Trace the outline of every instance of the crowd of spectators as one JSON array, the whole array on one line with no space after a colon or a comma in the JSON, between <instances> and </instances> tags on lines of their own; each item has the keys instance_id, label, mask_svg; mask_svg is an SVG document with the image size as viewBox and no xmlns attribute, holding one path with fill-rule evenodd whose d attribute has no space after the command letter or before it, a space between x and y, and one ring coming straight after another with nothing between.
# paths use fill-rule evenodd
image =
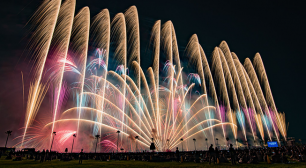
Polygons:
<instances>
[{"instance_id":1,"label":"crowd of spectators","mask_svg":"<svg viewBox=\"0 0 306 168\"><path fill-rule=\"evenodd\" d=\"M255 164L260 162L273 163L289 163L289 161L302 162L306 162L306 146L285 146L273 148L256 148L250 149L246 148L234 149L232 145L226 150L220 150L216 147L214 148L212 144L207 151L194 151L182 152L177 148L175 152L146 152L148 151L129 153L130 152L122 153L83 153L83 150L79 153L59 153L47 150L39 151L31 153L26 153L21 151L11 152L7 155L7 159L21 160L22 157L27 159L31 159L36 161L43 162L50 161L56 159L63 160L61 161L79 160L79 163L82 164L82 160L90 160L88 159L104 161L117 160L133 160L140 161L163 162L193 162L215 164L225 163L238 164Z\"/></svg>"}]
</instances>

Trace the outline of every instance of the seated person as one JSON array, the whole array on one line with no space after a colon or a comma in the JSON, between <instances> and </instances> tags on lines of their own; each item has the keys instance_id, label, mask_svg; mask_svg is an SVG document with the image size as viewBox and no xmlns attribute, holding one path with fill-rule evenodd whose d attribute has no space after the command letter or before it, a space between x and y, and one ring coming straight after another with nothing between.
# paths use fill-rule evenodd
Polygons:
<instances>
[{"instance_id":1,"label":"seated person","mask_svg":"<svg viewBox=\"0 0 306 168\"><path fill-rule=\"evenodd\" d=\"M228 163L228 161L226 157L225 158L225 154L222 154L220 157L220 163Z\"/></svg>"}]
</instances>

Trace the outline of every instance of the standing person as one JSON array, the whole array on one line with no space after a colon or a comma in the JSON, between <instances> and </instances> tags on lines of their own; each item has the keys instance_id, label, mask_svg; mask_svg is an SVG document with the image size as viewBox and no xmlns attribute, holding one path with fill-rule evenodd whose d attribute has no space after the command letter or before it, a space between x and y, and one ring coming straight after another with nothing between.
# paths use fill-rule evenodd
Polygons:
<instances>
[{"instance_id":1,"label":"standing person","mask_svg":"<svg viewBox=\"0 0 306 168\"><path fill-rule=\"evenodd\" d=\"M82 148L81 151L79 154L79 164L82 164L83 150Z\"/></svg>"},{"instance_id":2,"label":"standing person","mask_svg":"<svg viewBox=\"0 0 306 168\"><path fill-rule=\"evenodd\" d=\"M235 165L236 163L236 158L234 149L232 144L230 144L229 152L230 152L231 161L232 165Z\"/></svg>"},{"instance_id":3,"label":"standing person","mask_svg":"<svg viewBox=\"0 0 306 168\"><path fill-rule=\"evenodd\" d=\"M43 149L42 153L41 151L40 159L40 163L44 162L45 156L45 149Z\"/></svg>"},{"instance_id":4,"label":"standing person","mask_svg":"<svg viewBox=\"0 0 306 168\"><path fill-rule=\"evenodd\" d=\"M214 162L215 164L215 159L214 155L215 157L215 152L213 146L213 144L211 144L211 146L209 148L209 155L210 153L209 160L209 164L211 164L211 161L214 157Z\"/></svg>"},{"instance_id":5,"label":"standing person","mask_svg":"<svg viewBox=\"0 0 306 168\"><path fill-rule=\"evenodd\" d=\"M176 152L177 162L181 161L180 160L178 147L176 147Z\"/></svg>"},{"instance_id":6,"label":"standing person","mask_svg":"<svg viewBox=\"0 0 306 168\"><path fill-rule=\"evenodd\" d=\"M49 161L49 150L47 148L46 152L45 161Z\"/></svg>"},{"instance_id":7,"label":"standing person","mask_svg":"<svg viewBox=\"0 0 306 168\"><path fill-rule=\"evenodd\" d=\"M215 151L214 164L218 163L217 162L217 160L221 161L220 160L219 154L218 147L215 147Z\"/></svg>"}]
</instances>

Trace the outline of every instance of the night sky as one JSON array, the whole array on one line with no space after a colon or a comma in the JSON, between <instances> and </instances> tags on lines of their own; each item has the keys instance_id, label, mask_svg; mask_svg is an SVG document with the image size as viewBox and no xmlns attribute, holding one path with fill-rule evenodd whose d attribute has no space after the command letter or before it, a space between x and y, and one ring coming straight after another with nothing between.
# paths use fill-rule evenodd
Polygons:
<instances>
[{"instance_id":1,"label":"night sky","mask_svg":"<svg viewBox=\"0 0 306 168\"><path fill-rule=\"evenodd\" d=\"M123 12L132 5L136 5L140 16L141 46L142 50L146 49L150 35L150 30L156 20L161 20L163 24L168 20L172 21L175 28L180 50L184 50L192 34L197 34L209 61L214 47L219 45L223 39L227 42L231 50L236 53L242 63L247 56L252 59L257 51L261 54L266 70L276 105L279 111L286 113L286 121L290 123L288 133L288 137L292 136L305 141L306 114L304 110L306 89L305 52L306 24L305 5L300 1L296 2L290 1L227 1L214 1L208 2L192 0L188 1L184 0L154 0L150 1L144 0L139 1L127 0L120 1L116 0L77 0L76 13L84 6L90 6L91 18L104 8L108 8L112 16L119 12ZM0 48L0 146L4 146L6 136L5 131L13 129L12 139L22 134L20 129L24 123L24 113L22 101L22 95L21 70L24 74L25 82L29 83L29 63L24 61L26 48L29 39L27 35L29 28L26 24L40 4L42 0L8 0L0 2L1 7ZM147 65L146 62L152 62L151 58L142 59L142 64ZM16 142L9 141L8 146L12 145ZM27 97L27 91L24 96Z\"/></svg>"}]
</instances>

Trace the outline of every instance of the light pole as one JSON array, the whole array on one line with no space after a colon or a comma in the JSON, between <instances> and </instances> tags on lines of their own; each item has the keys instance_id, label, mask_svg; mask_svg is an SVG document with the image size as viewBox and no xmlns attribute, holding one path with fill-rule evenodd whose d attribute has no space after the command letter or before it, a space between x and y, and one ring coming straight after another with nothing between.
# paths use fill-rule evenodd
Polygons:
<instances>
[{"instance_id":1,"label":"light pole","mask_svg":"<svg viewBox=\"0 0 306 168\"><path fill-rule=\"evenodd\" d=\"M154 138L151 138L152 142L150 146L150 151L151 149L154 154L154 150L156 149L154 142Z\"/></svg>"},{"instance_id":2,"label":"light pole","mask_svg":"<svg viewBox=\"0 0 306 168\"><path fill-rule=\"evenodd\" d=\"M100 135L95 135L96 140L97 139L96 143L95 154L96 152L98 139L100 138Z\"/></svg>"},{"instance_id":3,"label":"light pole","mask_svg":"<svg viewBox=\"0 0 306 168\"><path fill-rule=\"evenodd\" d=\"M137 152L137 141L139 138L139 136L137 136L135 137L136 143L136 154Z\"/></svg>"},{"instance_id":4,"label":"light pole","mask_svg":"<svg viewBox=\"0 0 306 168\"><path fill-rule=\"evenodd\" d=\"M51 152L54 139L54 137L56 134L56 132L53 132L53 137L50 149L50 153Z\"/></svg>"},{"instance_id":5,"label":"light pole","mask_svg":"<svg viewBox=\"0 0 306 168\"><path fill-rule=\"evenodd\" d=\"M195 150L196 152L196 140L197 139L193 138Z\"/></svg>"},{"instance_id":6,"label":"light pole","mask_svg":"<svg viewBox=\"0 0 306 168\"><path fill-rule=\"evenodd\" d=\"M236 144L238 150L239 148L238 143L238 139L236 139Z\"/></svg>"},{"instance_id":7,"label":"light pole","mask_svg":"<svg viewBox=\"0 0 306 168\"><path fill-rule=\"evenodd\" d=\"M207 151L208 149L208 142L207 144L208 139L206 137L205 139L207 147Z\"/></svg>"},{"instance_id":8,"label":"light pole","mask_svg":"<svg viewBox=\"0 0 306 168\"><path fill-rule=\"evenodd\" d=\"M169 146L169 139L167 139L168 150L169 149L170 151Z\"/></svg>"},{"instance_id":9,"label":"light pole","mask_svg":"<svg viewBox=\"0 0 306 168\"><path fill-rule=\"evenodd\" d=\"M182 146L182 153L183 151L183 138L179 139L181 140Z\"/></svg>"},{"instance_id":10,"label":"light pole","mask_svg":"<svg viewBox=\"0 0 306 168\"><path fill-rule=\"evenodd\" d=\"M7 137L5 147L6 149L8 139L12 132L13 131L9 130L5 132L7 135Z\"/></svg>"},{"instance_id":11,"label":"light pole","mask_svg":"<svg viewBox=\"0 0 306 168\"><path fill-rule=\"evenodd\" d=\"M218 147L218 138L216 138L217 144L217 149Z\"/></svg>"},{"instance_id":12,"label":"light pole","mask_svg":"<svg viewBox=\"0 0 306 168\"><path fill-rule=\"evenodd\" d=\"M73 140L71 152L71 154L73 150L74 140L75 136L76 138L76 134L73 134Z\"/></svg>"},{"instance_id":13,"label":"light pole","mask_svg":"<svg viewBox=\"0 0 306 168\"><path fill-rule=\"evenodd\" d=\"M118 133L117 146L117 154L118 152L118 147L119 137L120 131L119 130L115 133Z\"/></svg>"},{"instance_id":14,"label":"light pole","mask_svg":"<svg viewBox=\"0 0 306 168\"><path fill-rule=\"evenodd\" d=\"M260 146L263 147L263 141L264 140L260 139Z\"/></svg>"},{"instance_id":15,"label":"light pole","mask_svg":"<svg viewBox=\"0 0 306 168\"><path fill-rule=\"evenodd\" d=\"M227 137L226 139L227 143L227 147L229 148L229 138Z\"/></svg>"}]
</instances>

